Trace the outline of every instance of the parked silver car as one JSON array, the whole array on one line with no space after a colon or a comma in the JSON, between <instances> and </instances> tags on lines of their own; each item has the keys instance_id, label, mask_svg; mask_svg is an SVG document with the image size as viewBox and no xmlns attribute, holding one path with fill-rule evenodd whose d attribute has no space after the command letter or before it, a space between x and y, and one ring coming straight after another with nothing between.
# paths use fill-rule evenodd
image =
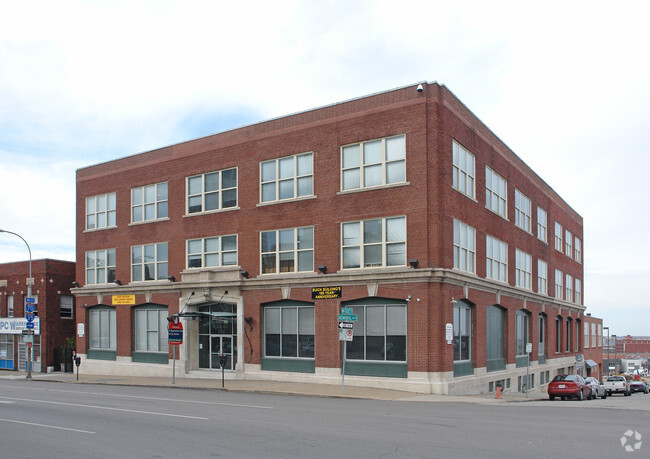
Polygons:
<instances>
[{"instance_id":1,"label":"parked silver car","mask_svg":"<svg viewBox=\"0 0 650 459\"><path fill-rule=\"evenodd\" d=\"M607 392L605 387L597 378L592 377L585 378L586 383L590 386L592 390L591 394L591 398L594 399L598 397L605 399L607 396Z\"/></svg>"}]
</instances>

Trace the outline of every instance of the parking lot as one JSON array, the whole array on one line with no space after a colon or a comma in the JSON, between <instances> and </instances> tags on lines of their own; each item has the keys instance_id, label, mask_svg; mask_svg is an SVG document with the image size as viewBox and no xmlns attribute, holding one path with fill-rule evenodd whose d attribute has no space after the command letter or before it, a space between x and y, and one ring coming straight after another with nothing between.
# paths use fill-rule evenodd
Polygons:
<instances>
[{"instance_id":1,"label":"parking lot","mask_svg":"<svg viewBox=\"0 0 650 459\"><path fill-rule=\"evenodd\" d=\"M557 399L553 401L549 400L532 401L529 403L533 404L559 406L565 405L570 406L578 406L582 408L602 408L628 410L643 410L650 411L650 395L642 393L635 393L629 396L619 395L613 395L609 396L605 399L599 399L578 401L573 399L563 400Z\"/></svg>"}]
</instances>

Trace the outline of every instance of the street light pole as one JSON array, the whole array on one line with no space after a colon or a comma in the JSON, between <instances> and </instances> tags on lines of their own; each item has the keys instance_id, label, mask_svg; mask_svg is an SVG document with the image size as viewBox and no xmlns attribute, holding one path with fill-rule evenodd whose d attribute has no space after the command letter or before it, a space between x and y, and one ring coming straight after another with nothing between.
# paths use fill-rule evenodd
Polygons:
<instances>
[{"instance_id":1,"label":"street light pole","mask_svg":"<svg viewBox=\"0 0 650 459\"><path fill-rule=\"evenodd\" d=\"M610 347L611 345L610 340L609 327L603 327L604 330L607 330L607 375L610 375L610 365L611 367L610 358Z\"/></svg>"},{"instance_id":2,"label":"street light pole","mask_svg":"<svg viewBox=\"0 0 650 459\"><path fill-rule=\"evenodd\" d=\"M29 245L25 239L17 233L1 229L0 228L0 233L6 233L14 235L20 238L24 242L28 249L29 255L29 277L27 281L27 287L28 291L27 295L30 299L32 296L32 281L33 283L32 274L32 258L31 249ZM31 350L28 346L27 350L28 358L28 368L27 379L32 379L32 373L31 375L32 365Z\"/></svg>"},{"instance_id":3,"label":"street light pole","mask_svg":"<svg viewBox=\"0 0 650 459\"><path fill-rule=\"evenodd\" d=\"M617 352L617 337L616 335L612 335L612 336L614 339L614 345L615 361L614 366L616 370Z\"/></svg>"}]
</instances>

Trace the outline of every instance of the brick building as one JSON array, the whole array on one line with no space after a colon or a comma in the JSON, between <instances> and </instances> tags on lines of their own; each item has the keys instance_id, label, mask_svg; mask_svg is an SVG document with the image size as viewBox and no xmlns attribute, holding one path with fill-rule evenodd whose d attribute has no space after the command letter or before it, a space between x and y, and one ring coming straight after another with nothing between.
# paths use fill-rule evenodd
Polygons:
<instances>
[{"instance_id":1,"label":"brick building","mask_svg":"<svg viewBox=\"0 0 650 459\"><path fill-rule=\"evenodd\" d=\"M577 361L577 369L582 370L581 374L584 376L592 376L601 379L608 374L607 366L603 366L604 359L603 332L603 323L602 319L590 316L592 314L586 314L583 318L583 351L582 358L578 354ZM581 360L585 363L581 366Z\"/></svg>"},{"instance_id":2,"label":"brick building","mask_svg":"<svg viewBox=\"0 0 650 459\"><path fill-rule=\"evenodd\" d=\"M75 277L75 262L48 259L32 260L32 295L35 300L35 316L32 372L45 372L49 369L59 370L62 356L57 353L58 348L62 348L68 338L75 338L74 298L70 291ZM26 337L21 334L26 327L25 310L25 300L28 291L29 261L0 264L0 369L25 370L27 359L26 346Z\"/></svg>"},{"instance_id":3,"label":"brick building","mask_svg":"<svg viewBox=\"0 0 650 459\"><path fill-rule=\"evenodd\" d=\"M184 377L213 377L221 354L226 356L226 377L340 383L343 351L338 315L345 307L358 317L346 349L346 384L394 388L427 393L475 393L493 391L497 382L514 391L526 386L526 366L530 355L530 389L539 390L558 370L575 371L576 355L582 354L583 291L582 218L443 85L422 83L320 108L77 170L77 206L77 319L83 328L77 338L79 352L85 356L84 372L171 376L171 351L167 341L167 317L178 314L184 327L183 344L179 346L177 373ZM340 298L314 299L312 290L340 286Z\"/></svg>"}]
</instances>

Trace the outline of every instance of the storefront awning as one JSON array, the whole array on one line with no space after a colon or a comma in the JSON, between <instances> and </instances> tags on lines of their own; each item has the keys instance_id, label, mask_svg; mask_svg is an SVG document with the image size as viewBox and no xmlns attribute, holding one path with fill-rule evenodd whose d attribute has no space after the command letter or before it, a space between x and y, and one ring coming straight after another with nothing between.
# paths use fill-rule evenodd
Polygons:
<instances>
[{"instance_id":1,"label":"storefront awning","mask_svg":"<svg viewBox=\"0 0 650 459\"><path fill-rule=\"evenodd\" d=\"M589 359L585 360L586 367L593 368L598 366L598 365L595 361Z\"/></svg>"}]
</instances>

